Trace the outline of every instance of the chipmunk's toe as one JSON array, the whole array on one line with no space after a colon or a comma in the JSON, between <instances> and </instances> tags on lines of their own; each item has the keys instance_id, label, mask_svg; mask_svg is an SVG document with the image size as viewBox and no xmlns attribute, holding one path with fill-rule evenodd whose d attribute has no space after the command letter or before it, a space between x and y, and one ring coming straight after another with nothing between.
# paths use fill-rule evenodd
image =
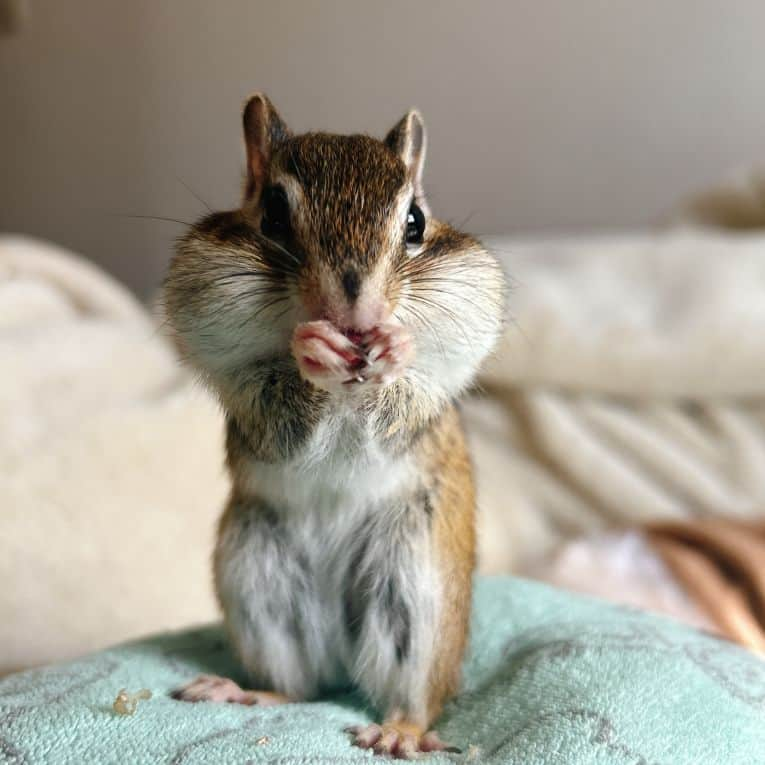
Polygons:
<instances>
[{"instance_id":1,"label":"chipmunk's toe","mask_svg":"<svg viewBox=\"0 0 765 765\"><path fill-rule=\"evenodd\" d=\"M420 729L410 724L404 723L385 723L381 725L372 723L364 726L354 726L345 730L353 736L353 744L361 748L372 749L376 754L391 756L400 759L414 759L423 753L439 751L460 752L456 747L449 747L441 740L435 731L429 731L423 735Z\"/></svg>"},{"instance_id":2,"label":"chipmunk's toe","mask_svg":"<svg viewBox=\"0 0 765 765\"><path fill-rule=\"evenodd\" d=\"M247 705L269 706L290 702L287 697L277 693L266 691L245 690L232 680L214 675L200 675L195 680L183 687L174 691L169 695L174 699L193 703L204 701L216 703L235 703Z\"/></svg>"},{"instance_id":3,"label":"chipmunk's toe","mask_svg":"<svg viewBox=\"0 0 765 765\"><path fill-rule=\"evenodd\" d=\"M301 376L320 389L333 390L340 388L346 383L355 379L357 372L365 363L360 351L346 336L327 321L321 320L301 324L296 327L292 341L292 351L297 363Z\"/></svg>"},{"instance_id":4,"label":"chipmunk's toe","mask_svg":"<svg viewBox=\"0 0 765 765\"><path fill-rule=\"evenodd\" d=\"M367 351L368 366L364 371L365 376L370 380L383 385L391 382L401 376L414 355L414 345L409 331L401 325L394 322L387 322L376 327L364 336L363 343Z\"/></svg>"}]
</instances>

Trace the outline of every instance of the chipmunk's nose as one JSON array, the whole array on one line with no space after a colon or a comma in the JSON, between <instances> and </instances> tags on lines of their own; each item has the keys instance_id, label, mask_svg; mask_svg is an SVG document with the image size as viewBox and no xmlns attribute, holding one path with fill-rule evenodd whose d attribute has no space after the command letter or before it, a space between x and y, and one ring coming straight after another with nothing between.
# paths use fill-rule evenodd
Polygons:
<instances>
[{"instance_id":1,"label":"chipmunk's nose","mask_svg":"<svg viewBox=\"0 0 765 765\"><path fill-rule=\"evenodd\" d=\"M388 318L389 311L382 301L366 300L359 298L352 304L340 310L335 320L339 328L353 332L364 333L369 331Z\"/></svg>"},{"instance_id":2,"label":"chipmunk's nose","mask_svg":"<svg viewBox=\"0 0 765 765\"><path fill-rule=\"evenodd\" d=\"M383 279L377 274L364 272L350 263L335 271L324 271L311 289L307 289L303 296L307 308L312 315L330 320L341 330L352 333L366 333L389 318L392 309L387 297Z\"/></svg>"},{"instance_id":3,"label":"chipmunk's nose","mask_svg":"<svg viewBox=\"0 0 765 765\"><path fill-rule=\"evenodd\" d=\"M341 278L341 282L343 290L348 301L351 304L355 303L360 294L361 286L361 280L357 271L352 268L348 268L343 274Z\"/></svg>"},{"instance_id":4,"label":"chipmunk's nose","mask_svg":"<svg viewBox=\"0 0 765 765\"><path fill-rule=\"evenodd\" d=\"M378 289L375 278L363 277L355 267L349 266L339 276L340 294L334 307L335 321L340 328L353 332L365 333L379 324L387 318L390 312L390 308L382 290Z\"/></svg>"}]
</instances>

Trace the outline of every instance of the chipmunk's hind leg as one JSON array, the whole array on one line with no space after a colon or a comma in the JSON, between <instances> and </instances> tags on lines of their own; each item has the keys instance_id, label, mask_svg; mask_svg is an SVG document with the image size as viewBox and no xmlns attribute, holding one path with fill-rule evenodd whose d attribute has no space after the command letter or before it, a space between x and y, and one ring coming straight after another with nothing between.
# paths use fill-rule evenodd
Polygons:
<instances>
[{"instance_id":1,"label":"chipmunk's hind leg","mask_svg":"<svg viewBox=\"0 0 765 765\"><path fill-rule=\"evenodd\" d=\"M182 701L193 702L207 701L218 703L235 703L247 705L270 706L288 703L292 700L286 696L275 692L266 691L246 690L230 679L214 675L200 675L195 680L170 694L172 698Z\"/></svg>"},{"instance_id":2,"label":"chipmunk's hind leg","mask_svg":"<svg viewBox=\"0 0 765 765\"><path fill-rule=\"evenodd\" d=\"M431 523L428 512L429 496L421 492L400 507L378 515L359 530L345 582L344 605L346 628L355 652L352 674L361 689L384 714L383 722L349 729L354 745L401 759L413 759L423 752L450 750L429 726L440 711L443 700L452 694L457 683L462 651L453 651L451 644L463 638L442 629L442 614L446 603L451 610L457 607L449 597L452 593L448 583L442 583L432 556ZM449 675L448 681L432 682L435 667ZM444 650L450 651L450 666L441 668Z\"/></svg>"},{"instance_id":3,"label":"chipmunk's hind leg","mask_svg":"<svg viewBox=\"0 0 765 765\"><path fill-rule=\"evenodd\" d=\"M444 478L437 490L424 486L407 499L403 505L376 514L356 535L356 546L346 578L345 609L347 629L356 650L353 677L384 715L382 724L359 727L351 731L354 745L404 759L415 758L419 752L457 751L446 744L430 729L444 705L458 691L470 611L474 540L473 519L474 499L463 441L445 438ZM467 480L450 480L453 475L469 476Z\"/></svg>"}]
</instances>

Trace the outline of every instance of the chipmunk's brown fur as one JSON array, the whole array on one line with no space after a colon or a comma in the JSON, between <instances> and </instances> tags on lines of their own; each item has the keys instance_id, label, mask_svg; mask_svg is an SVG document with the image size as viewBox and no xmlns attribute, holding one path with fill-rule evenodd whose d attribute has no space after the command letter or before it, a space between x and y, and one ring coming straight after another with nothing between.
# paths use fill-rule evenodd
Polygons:
<instances>
[{"instance_id":1,"label":"chipmunk's brown fur","mask_svg":"<svg viewBox=\"0 0 765 765\"><path fill-rule=\"evenodd\" d=\"M258 94L246 104L244 122L249 171L241 210L208 215L179 244L166 285L166 308L180 348L220 398L227 417L227 462L233 490L220 524L214 564L216 587L236 652L260 691L244 691L226 679L202 677L178 693L179 698L265 703L312 697L322 689L352 681L384 711L385 723L354 730L356 744L404 757L445 746L428 727L459 686L459 671L467 637L474 552L474 494L471 468L454 400L462 392L493 345L502 324L504 281L496 262L476 240L431 217L421 186L426 135L419 114L410 111L382 142L365 136L292 135L269 101Z\"/></svg>"},{"instance_id":2,"label":"chipmunk's brown fur","mask_svg":"<svg viewBox=\"0 0 765 765\"><path fill-rule=\"evenodd\" d=\"M433 429L431 441L424 453L423 470L436 477L432 529L437 567L446 585L444 598L449 604L471 603L471 577L475 562L475 498L471 464L456 411L452 409L443 416L438 426ZM440 713L443 703L457 692L460 678L461 661L467 637L469 608L448 608L443 610L438 629L441 642L429 676L428 716L432 721Z\"/></svg>"}]
</instances>

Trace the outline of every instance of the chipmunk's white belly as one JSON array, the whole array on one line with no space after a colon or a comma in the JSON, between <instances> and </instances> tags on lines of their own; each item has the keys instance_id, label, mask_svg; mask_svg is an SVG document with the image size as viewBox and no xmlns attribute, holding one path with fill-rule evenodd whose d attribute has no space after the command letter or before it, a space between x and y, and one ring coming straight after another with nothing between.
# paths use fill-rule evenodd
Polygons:
<instances>
[{"instance_id":1,"label":"chipmunk's white belly","mask_svg":"<svg viewBox=\"0 0 765 765\"><path fill-rule=\"evenodd\" d=\"M407 699L424 694L424 677L405 668L410 661L428 665L423 656L432 650L439 599L437 581L431 562L428 520L406 503L404 489L412 486L413 467L408 459L394 460L357 440L352 449L337 439L314 444L300 458L286 465L253 464L247 483L253 492L252 513L246 500L220 538L217 579L221 601L242 661L257 681L298 698L310 698L322 687L341 685L350 681L360 684L373 698L394 698L401 692ZM349 581L361 570L370 572L367 585L382 592L380 582L388 582L395 603L389 608L406 614L408 635L406 656L401 657L401 645L396 646L395 623L384 600L349 590ZM348 598L365 609L363 627L354 637L348 623ZM337 437L349 434L336 430Z\"/></svg>"}]
</instances>

